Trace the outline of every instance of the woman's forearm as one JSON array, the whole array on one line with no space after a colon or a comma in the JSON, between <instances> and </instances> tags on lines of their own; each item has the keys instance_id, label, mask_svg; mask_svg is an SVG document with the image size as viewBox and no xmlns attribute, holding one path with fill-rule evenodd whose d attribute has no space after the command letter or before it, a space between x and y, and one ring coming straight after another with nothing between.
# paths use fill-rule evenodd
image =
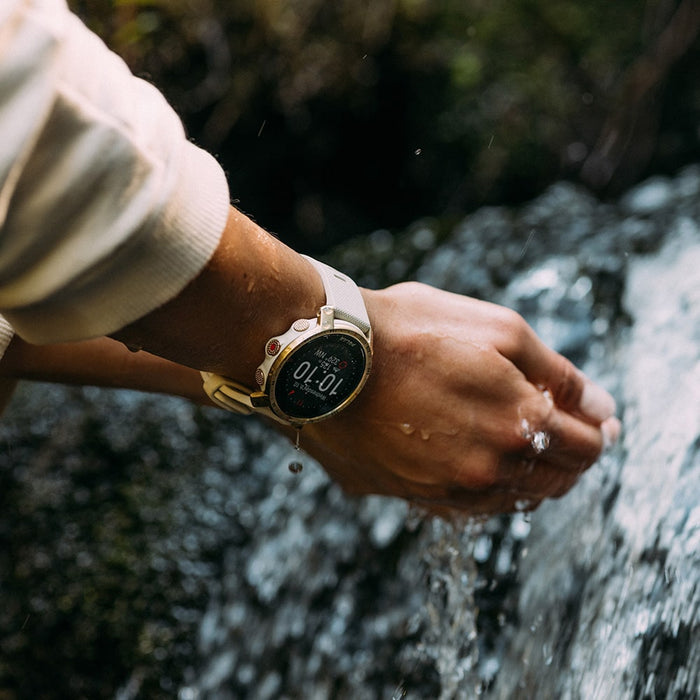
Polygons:
<instances>
[{"instance_id":1,"label":"woman's forearm","mask_svg":"<svg viewBox=\"0 0 700 700\"><path fill-rule=\"evenodd\" d=\"M238 380L245 385L251 385L256 368L263 359L264 344L270 337L283 332L298 318L313 318L325 301L325 293L319 275L303 257L264 231L251 220L232 207L226 227L216 252L200 275L173 300L114 334L115 338L135 349L139 348L197 369L217 372Z\"/></svg>"},{"instance_id":2,"label":"woman's forearm","mask_svg":"<svg viewBox=\"0 0 700 700\"><path fill-rule=\"evenodd\" d=\"M122 344L110 338L102 338L71 343L38 346L29 344L15 335L0 362L0 379L9 382L13 380L24 380L128 389L181 396L197 403L206 405L210 403L203 390L199 372L145 352L132 353Z\"/></svg>"}]
</instances>

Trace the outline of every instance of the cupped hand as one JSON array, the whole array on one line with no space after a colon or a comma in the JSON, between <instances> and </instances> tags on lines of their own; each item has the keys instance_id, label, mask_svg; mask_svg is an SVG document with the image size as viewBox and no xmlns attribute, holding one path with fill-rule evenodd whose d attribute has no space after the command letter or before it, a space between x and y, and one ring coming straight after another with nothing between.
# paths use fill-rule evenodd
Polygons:
<instances>
[{"instance_id":1,"label":"cupped hand","mask_svg":"<svg viewBox=\"0 0 700 700\"><path fill-rule=\"evenodd\" d=\"M519 314L502 307L415 283L405 283L380 291L363 291L374 331L374 365L369 381L355 402L337 417L303 427L302 444L349 493L396 495L436 510L457 509L475 515L535 508L544 498L562 496L595 461L606 444L616 441L620 428L612 396L593 383L563 357L545 346Z\"/></svg>"}]
</instances>

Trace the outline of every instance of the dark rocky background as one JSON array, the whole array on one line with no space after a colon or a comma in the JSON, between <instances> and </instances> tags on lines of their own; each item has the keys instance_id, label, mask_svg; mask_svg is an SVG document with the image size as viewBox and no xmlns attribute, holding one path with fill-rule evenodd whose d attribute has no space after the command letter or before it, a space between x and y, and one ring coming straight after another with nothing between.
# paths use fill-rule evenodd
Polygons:
<instances>
[{"instance_id":1,"label":"dark rocky background","mask_svg":"<svg viewBox=\"0 0 700 700\"><path fill-rule=\"evenodd\" d=\"M171 399L119 392L23 384L0 426L0 698L382 698L696 697L700 679L698 551L700 281L700 170L681 165L698 159L697 42L683 44L695 25L697 3L576 3L564 2L442 3L439 14L431 3L218 3L195 0L184 4L77 2L138 71L148 72L180 106L196 138L219 152L243 205L265 224L374 287L410 277L520 309L550 345L567 354L615 393L625 420L625 438L564 500L547 504L534 514L491 519L487 524L428 522L396 500L346 498L308 458L300 476L287 471L293 448L257 423Z\"/></svg>"}]
</instances>

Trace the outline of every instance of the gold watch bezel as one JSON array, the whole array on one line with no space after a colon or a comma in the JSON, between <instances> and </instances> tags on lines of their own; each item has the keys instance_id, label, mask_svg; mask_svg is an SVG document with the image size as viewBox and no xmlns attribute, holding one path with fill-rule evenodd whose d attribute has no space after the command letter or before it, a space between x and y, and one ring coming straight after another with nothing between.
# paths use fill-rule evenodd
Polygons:
<instances>
[{"instance_id":1,"label":"gold watch bezel","mask_svg":"<svg viewBox=\"0 0 700 700\"><path fill-rule=\"evenodd\" d=\"M339 413L352 403L364 387L371 372L372 366L372 347L371 338L367 338L356 326L347 322L336 320L333 328L324 329L317 327L303 333L283 347L278 356L274 358L266 374L262 388L269 401L270 410L277 416L294 427L327 419ZM279 405L275 396L275 389L280 373L295 352L301 349L310 342L315 341L321 336L342 335L353 338L361 347L363 351L365 362L362 376L358 384L343 402L333 409L320 415L307 418L301 418L290 416Z\"/></svg>"}]
</instances>

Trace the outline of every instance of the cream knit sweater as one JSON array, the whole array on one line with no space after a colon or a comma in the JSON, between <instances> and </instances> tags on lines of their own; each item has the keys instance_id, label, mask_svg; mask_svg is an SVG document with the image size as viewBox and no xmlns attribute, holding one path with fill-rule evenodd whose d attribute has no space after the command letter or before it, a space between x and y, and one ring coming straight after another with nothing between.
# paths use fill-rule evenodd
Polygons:
<instances>
[{"instance_id":1,"label":"cream knit sweater","mask_svg":"<svg viewBox=\"0 0 700 700\"><path fill-rule=\"evenodd\" d=\"M0 7L0 279L0 357L14 331L30 343L45 343L83 339L109 334L173 298L202 269L216 247L228 215L229 195L224 173L213 158L187 141L180 121L155 87L132 76L125 64L69 11L64 0L2 0Z\"/></svg>"}]
</instances>

